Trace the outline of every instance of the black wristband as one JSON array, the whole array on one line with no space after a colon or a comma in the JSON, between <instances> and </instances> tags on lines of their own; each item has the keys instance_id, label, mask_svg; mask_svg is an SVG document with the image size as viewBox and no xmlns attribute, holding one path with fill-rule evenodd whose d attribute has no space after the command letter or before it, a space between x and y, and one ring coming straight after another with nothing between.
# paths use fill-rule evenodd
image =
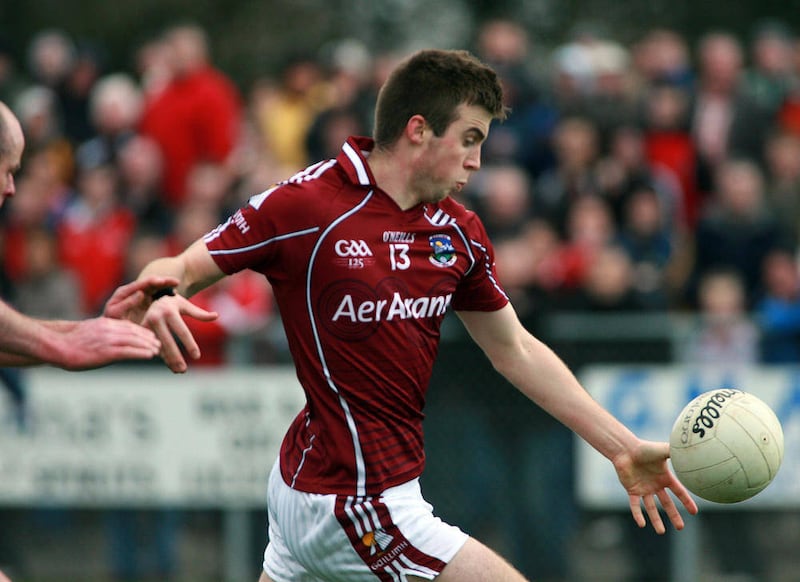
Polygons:
<instances>
[{"instance_id":1,"label":"black wristband","mask_svg":"<svg viewBox=\"0 0 800 582\"><path fill-rule=\"evenodd\" d=\"M155 301L165 296L175 296L175 289L171 287L166 287L156 290L151 296L151 301Z\"/></svg>"}]
</instances>

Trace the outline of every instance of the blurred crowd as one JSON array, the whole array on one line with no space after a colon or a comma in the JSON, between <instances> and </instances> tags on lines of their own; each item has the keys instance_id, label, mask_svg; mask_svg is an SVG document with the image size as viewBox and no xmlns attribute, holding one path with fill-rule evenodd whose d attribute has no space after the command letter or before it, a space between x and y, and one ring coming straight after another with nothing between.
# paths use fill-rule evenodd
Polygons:
<instances>
[{"instance_id":1,"label":"blurred crowd","mask_svg":"<svg viewBox=\"0 0 800 582\"><path fill-rule=\"evenodd\" d=\"M563 310L618 312L653 310L703 313L711 323L687 355L712 359L732 350L739 360L795 361L800 353L800 278L797 259L800 236L800 40L780 21L757 22L747 38L712 30L693 42L676 30L646 29L634 43L623 44L589 23L577 26L561 45L545 51L514 21L494 20L481 24L470 49L500 72L512 113L506 122L494 126L483 150L483 169L461 195L463 203L480 213L495 244L500 277L523 317ZM131 70L109 70L103 46L55 29L42 30L24 47L0 46L0 97L18 114L26 134L27 150L15 200L0 213L1 292L27 314L75 319L96 314L114 287L135 277L150 258L177 252L221 221L251 196L319 159L335 156L348 134L370 134L374 99L383 79L402 54L376 54L353 38L329 44L317 54L290 57L279 74L259 76L249 87L241 87L214 64L207 31L194 24L175 24L131 49ZM222 314L218 323L192 323L204 347L204 364L225 363L229 338L265 329L273 318L271 290L245 272L195 297L197 302Z\"/></svg>"},{"instance_id":2,"label":"blurred crowd","mask_svg":"<svg viewBox=\"0 0 800 582\"><path fill-rule=\"evenodd\" d=\"M479 212L495 245L499 275L523 319L559 312L671 312L696 315L701 323L684 342L686 362L732 364L798 362L800 352L800 38L782 21L758 21L745 39L722 29L691 40L677 30L646 29L634 43L624 44L590 24L578 25L561 45L545 50L515 21L495 20L482 23L469 49L496 68L503 81L511 114L506 122L494 125L483 149L483 168L461 194L461 202ZM71 319L96 315L117 285L132 280L151 259L179 251L224 220L250 197L316 161L335 156L348 134L371 134L374 99L385 77L403 54L378 54L352 38L328 44L318 54L289 57L279 74L265 74L243 88L215 65L207 31L194 24L176 23L131 49L130 70L111 70L104 46L56 29L41 30L24 48L0 44L0 96L19 116L28 142L15 198L0 209L0 294L28 315ZM245 271L193 297L194 302L221 313L216 323L189 322L203 352L202 365L230 363L235 338L269 342L275 319L271 291L260 277ZM563 538L555 527L547 534L561 549L548 549L554 575L563 567ZM248 352L249 362L274 359L274 346ZM19 382L10 370L0 370L9 389Z\"/></svg>"}]
</instances>

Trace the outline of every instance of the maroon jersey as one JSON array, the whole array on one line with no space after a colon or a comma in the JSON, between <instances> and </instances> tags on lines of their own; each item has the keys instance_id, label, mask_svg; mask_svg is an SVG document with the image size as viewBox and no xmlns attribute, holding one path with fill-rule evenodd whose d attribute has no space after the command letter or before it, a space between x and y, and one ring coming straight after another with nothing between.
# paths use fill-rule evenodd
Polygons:
<instances>
[{"instance_id":1,"label":"maroon jersey","mask_svg":"<svg viewBox=\"0 0 800 582\"><path fill-rule=\"evenodd\" d=\"M349 138L337 158L313 165L290 179L258 195L204 239L215 262L227 275L246 268L262 273L271 281L307 405L293 422L281 446L280 466L283 478L292 488L317 493L372 495L421 475L424 464L422 424L425 395L439 343L441 323L447 309L491 311L502 308L509 301L497 282L491 245L477 216L449 198L434 204L421 204L404 211L377 186L365 160L374 143L366 138Z\"/></svg>"}]
</instances>

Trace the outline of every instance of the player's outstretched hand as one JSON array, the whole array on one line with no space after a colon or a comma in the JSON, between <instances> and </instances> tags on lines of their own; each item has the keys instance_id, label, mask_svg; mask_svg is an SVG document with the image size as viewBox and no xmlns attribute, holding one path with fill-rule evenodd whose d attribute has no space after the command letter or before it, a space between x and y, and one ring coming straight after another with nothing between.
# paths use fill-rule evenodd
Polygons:
<instances>
[{"instance_id":1,"label":"player's outstretched hand","mask_svg":"<svg viewBox=\"0 0 800 582\"><path fill-rule=\"evenodd\" d=\"M119 319L127 319L137 322L141 320L152 302L151 297L154 292L160 289L178 286L179 280L171 277L157 276L149 276L118 287L106 303L103 316Z\"/></svg>"},{"instance_id":2,"label":"player's outstretched hand","mask_svg":"<svg viewBox=\"0 0 800 582\"><path fill-rule=\"evenodd\" d=\"M689 513L693 515L698 511L697 505L687 490L670 470L667 462L670 453L668 443L645 441L640 441L638 448L629 455L624 455L613 461L620 481L628 493L631 512L635 521L639 527L646 527L646 520L641 506L643 506L656 532L660 534L665 533L665 528L656 503L657 498L670 521L677 530L683 529L684 521L676 505L667 490L671 491L684 506Z\"/></svg>"},{"instance_id":3,"label":"player's outstretched hand","mask_svg":"<svg viewBox=\"0 0 800 582\"><path fill-rule=\"evenodd\" d=\"M150 359L158 355L161 345L155 334L150 330L129 321L101 317L76 322L68 329L58 333L53 360L54 365L73 371L98 368L119 360Z\"/></svg>"},{"instance_id":4,"label":"player's outstretched hand","mask_svg":"<svg viewBox=\"0 0 800 582\"><path fill-rule=\"evenodd\" d=\"M177 294L173 296L165 296L152 302L141 322L142 325L152 330L161 342L161 356L170 370L176 373L186 372L187 364L178 342L183 345L187 353L192 359L200 358L200 350L186 323L183 318L184 315L202 321L214 321L219 315L215 312L207 311L195 305L183 296Z\"/></svg>"}]
</instances>

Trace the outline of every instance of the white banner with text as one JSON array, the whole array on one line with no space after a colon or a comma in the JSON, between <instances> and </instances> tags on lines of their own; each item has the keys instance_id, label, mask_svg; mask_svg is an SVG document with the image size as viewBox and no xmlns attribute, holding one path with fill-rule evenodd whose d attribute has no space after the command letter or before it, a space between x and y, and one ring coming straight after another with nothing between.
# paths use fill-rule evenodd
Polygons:
<instances>
[{"instance_id":1,"label":"white banner with text","mask_svg":"<svg viewBox=\"0 0 800 582\"><path fill-rule=\"evenodd\" d=\"M65 505L86 507L105 506L265 507L267 476L277 455L285 430L304 404L304 396L292 368L192 369L185 375L174 375L161 368L116 366L89 372L71 373L46 367L22 371L27 400L22 424L8 394L0 389L0 505Z\"/></svg>"}]
</instances>

